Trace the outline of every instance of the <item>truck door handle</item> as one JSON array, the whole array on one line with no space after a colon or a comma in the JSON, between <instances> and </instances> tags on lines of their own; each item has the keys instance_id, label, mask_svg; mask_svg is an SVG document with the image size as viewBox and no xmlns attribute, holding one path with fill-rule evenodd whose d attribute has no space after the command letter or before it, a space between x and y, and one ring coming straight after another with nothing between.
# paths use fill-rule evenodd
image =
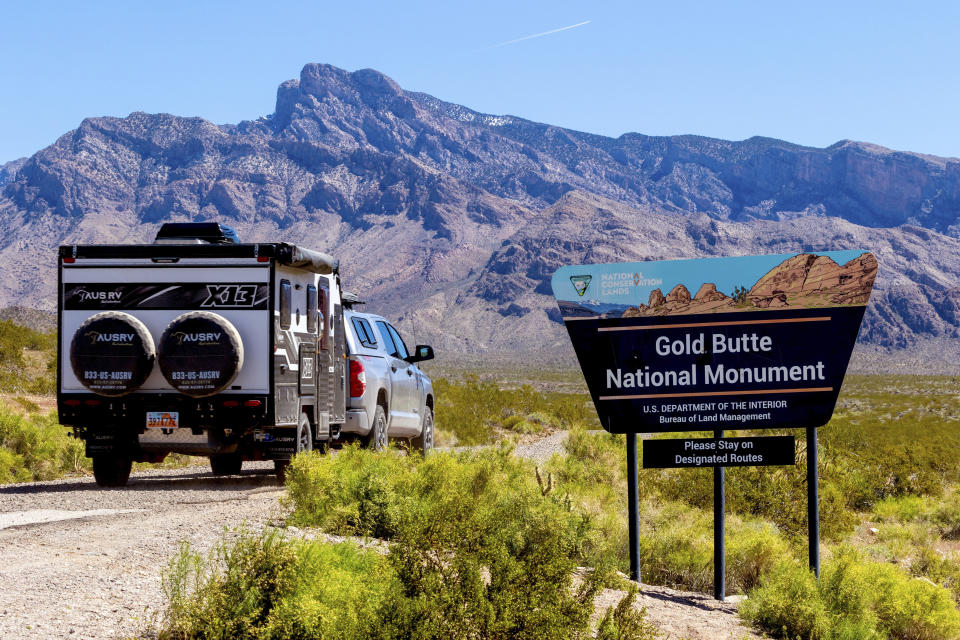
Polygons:
<instances>
[{"instance_id":1,"label":"truck door handle","mask_svg":"<svg viewBox=\"0 0 960 640\"><path fill-rule=\"evenodd\" d=\"M412 377L413 373L412 369L408 368L407 371L407 375Z\"/></svg>"}]
</instances>

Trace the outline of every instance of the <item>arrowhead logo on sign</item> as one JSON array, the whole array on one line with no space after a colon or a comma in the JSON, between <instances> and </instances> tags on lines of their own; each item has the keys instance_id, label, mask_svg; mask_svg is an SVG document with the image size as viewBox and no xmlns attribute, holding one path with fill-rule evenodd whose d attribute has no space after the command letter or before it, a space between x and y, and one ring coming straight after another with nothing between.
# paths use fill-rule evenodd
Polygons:
<instances>
[{"instance_id":1,"label":"arrowhead logo on sign","mask_svg":"<svg viewBox=\"0 0 960 640\"><path fill-rule=\"evenodd\" d=\"M570 280L573 285L575 290L580 297L584 295L593 277L589 275L580 275L578 276L571 276Z\"/></svg>"},{"instance_id":2,"label":"arrowhead logo on sign","mask_svg":"<svg viewBox=\"0 0 960 640\"><path fill-rule=\"evenodd\" d=\"M813 427L824 425L831 416L878 269L876 257L865 251L834 251L828 252L561 267L553 276L552 288L602 423L607 430L618 433L760 428ZM580 301L592 281L594 289L589 300Z\"/></svg>"}]
</instances>

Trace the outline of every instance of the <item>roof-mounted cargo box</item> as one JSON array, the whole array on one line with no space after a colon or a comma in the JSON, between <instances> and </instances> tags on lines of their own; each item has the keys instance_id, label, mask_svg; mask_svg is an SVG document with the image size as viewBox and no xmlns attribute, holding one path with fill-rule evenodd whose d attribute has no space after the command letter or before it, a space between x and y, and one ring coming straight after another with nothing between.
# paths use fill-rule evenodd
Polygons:
<instances>
[{"instance_id":1,"label":"roof-mounted cargo box","mask_svg":"<svg viewBox=\"0 0 960 640\"><path fill-rule=\"evenodd\" d=\"M225 224L214 222L205 222L201 223L166 223L162 225L155 238L154 244L239 244L239 237L235 230Z\"/></svg>"}]
</instances>

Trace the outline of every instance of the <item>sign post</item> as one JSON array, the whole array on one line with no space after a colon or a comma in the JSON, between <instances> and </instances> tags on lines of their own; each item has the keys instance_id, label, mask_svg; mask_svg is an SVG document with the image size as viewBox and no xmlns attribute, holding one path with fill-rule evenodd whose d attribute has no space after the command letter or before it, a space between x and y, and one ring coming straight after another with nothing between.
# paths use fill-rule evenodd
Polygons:
<instances>
[{"instance_id":1,"label":"sign post","mask_svg":"<svg viewBox=\"0 0 960 640\"><path fill-rule=\"evenodd\" d=\"M714 496L714 598L722 602L725 598L725 473L724 466L714 466L713 474ZM724 433L722 429L714 432L715 439L719 440L723 438Z\"/></svg>"},{"instance_id":2,"label":"sign post","mask_svg":"<svg viewBox=\"0 0 960 640\"><path fill-rule=\"evenodd\" d=\"M808 505L808 530L809 564L810 569L819 579L820 571L819 534L818 470L817 439L817 428L807 427L806 432Z\"/></svg>"},{"instance_id":3,"label":"sign post","mask_svg":"<svg viewBox=\"0 0 960 640\"><path fill-rule=\"evenodd\" d=\"M641 578L639 556L639 503L638 480L637 449L637 434L627 434L628 511L629 515L628 529L630 554L630 579L640 584Z\"/></svg>"},{"instance_id":4,"label":"sign post","mask_svg":"<svg viewBox=\"0 0 960 640\"><path fill-rule=\"evenodd\" d=\"M723 551L724 467L751 464L793 464L793 444L786 463L785 444L753 442L768 452L729 449L738 438L723 439L724 430L804 428L807 434L811 569L819 571L816 447L816 429L831 417L878 268L876 258L866 251L833 251L827 252L560 267L552 279L553 291L602 425L609 432L627 434L631 572L639 580L636 433L714 431L713 450L700 449L694 440L687 452L673 453L673 466L713 466L715 491L715 580L717 597L723 599ZM650 456L665 455L654 446Z\"/></svg>"}]
</instances>

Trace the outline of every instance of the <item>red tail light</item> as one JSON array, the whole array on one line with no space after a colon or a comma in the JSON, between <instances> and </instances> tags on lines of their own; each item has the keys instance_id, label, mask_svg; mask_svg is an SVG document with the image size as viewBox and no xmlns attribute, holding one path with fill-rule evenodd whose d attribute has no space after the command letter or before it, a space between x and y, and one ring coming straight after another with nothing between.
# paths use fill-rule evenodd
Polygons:
<instances>
[{"instance_id":1,"label":"red tail light","mask_svg":"<svg viewBox=\"0 0 960 640\"><path fill-rule=\"evenodd\" d=\"M64 400L64 404L68 406L78 406L82 404L81 400L75 399L66 399L68 400Z\"/></svg>"},{"instance_id":2,"label":"red tail light","mask_svg":"<svg viewBox=\"0 0 960 640\"><path fill-rule=\"evenodd\" d=\"M101 404L101 401L96 399L88 399L90 400L85 400L85 404L91 406L97 406Z\"/></svg>"},{"instance_id":3,"label":"red tail light","mask_svg":"<svg viewBox=\"0 0 960 640\"><path fill-rule=\"evenodd\" d=\"M350 393L351 397L359 397L364 394L366 386L366 379L363 364L357 360L350 360Z\"/></svg>"},{"instance_id":4,"label":"red tail light","mask_svg":"<svg viewBox=\"0 0 960 640\"><path fill-rule=\"evenodd\" d=\"M227 400L222 403L224 407L235 407L239 406L239 401L235 400Z\"/></svg>"},{"instance_id":5,"label":"red tail light","mask_svg":"<svg viewBox=\"0 0 960 640\"><path fill-rule=\"evenodd\" d=\"M261 400L257 400L253 399L255 400L248 400L244 402L244 406L249 407L257 407L261 406Z\"/></svg>"}]
</instances>

